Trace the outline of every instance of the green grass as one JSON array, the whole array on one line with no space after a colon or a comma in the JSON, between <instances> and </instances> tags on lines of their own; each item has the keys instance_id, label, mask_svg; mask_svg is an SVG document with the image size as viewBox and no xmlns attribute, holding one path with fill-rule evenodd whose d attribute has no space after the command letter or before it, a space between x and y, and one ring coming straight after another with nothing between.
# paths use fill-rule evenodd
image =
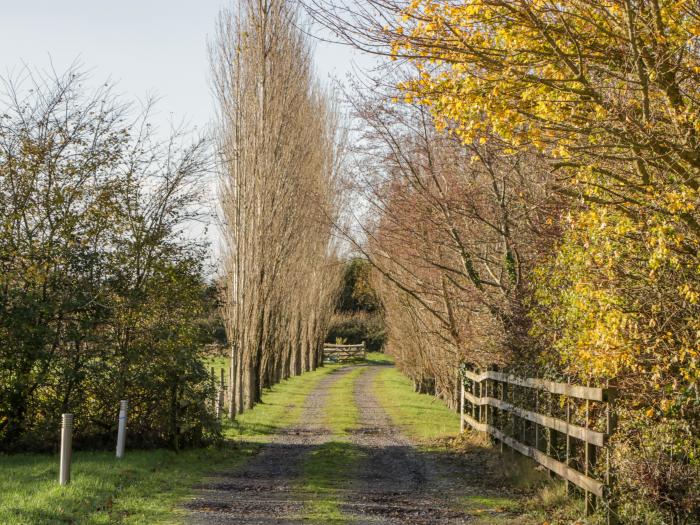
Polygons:
<instances>
[{"instance_id":1,"label":"green grass","mask_svg":"<svg viewBox=\"0 0 700 525\"><path fill-rule=\"evenodd\" d=\"M228 356L216 354L211 354L204 358L203 359L203 363L208 373L210 373L213 366L214 370L214 375L218 384L220 379L221 369L224 369L225 382L228 384L229 378L228 374L229 372L230 359Z\"/></svg>"},{"instance_id":2,"label":"green grass","mask_svg":"<svg viewBox=\"0 0 700 525\"><path fill-rule=\"evenodd\" d=\"M331 441L315 448L304 461L302 473L303 484L301 489L311 496L304 506L303 520L321 524L338 523L344 523L349 519L340 511L339 490L347 480L352 477L353 472L361 463L364 457L364 452L350 443L343 441Z\"/></svg>"},{"instance_id":3,"label":"green grass","mask_svg":"<svg viewBox=\"0 0 700 525\"><path fill-rule=\"evenodd\" d=\"M35 454L0 455L0 523L16 525L83 524L172 524L182 521L183 511L177 506L190 495L193 486L209 473L225 465L229 467L244 461L259 449L259 443L269 440L272 432L291 424L299 417L304 400L321 378L338 368L331 366L287 380L265 392L262 403L242 415L234 423L225 423L224 432L228 440L225 446L183 451L176 453L166 450L128 450L123 460L115 460L113 452L74 452L71 484L62 488L58 483L58 459L57 455Z\"/></svg>"},{"instance_id":4,"label":"green grass","mask_svg":"<svg viewBox=\"0 0 700 525\"><path fill-rule=\"evenodd\" d=\"M293 424L300 417L305 399L316 387L321 379L327 375L333 373L338 369L339 365L327 365L314 371L285 380L265 391L262 401L251 410L237 416L236 420L231 422L225 421L224 433L227 438L239 441L242 440L258 442L268 442L274 433Z\"/></svg>"},{"instance_id":5,"label":"green grass","mask_svg":"<svg viewBox=\"0 0 700 525\"><path fill-rule=\"evenodd\" d=\"M230 361L228 357L224 356L210 356L203 359L207 371L210 371L213 366L217 380L220 378L220 370L222 367L225 371L225 377L228 382L228 372Z\"/></svg>"},{"instance_id":6,"label":"green grass","mask_svg":"<svg viewBox=\"0 0 700 525\"><path fill-rule=\"evenodd\" d=\"M354 386L357 379L361 374L368 370L363 367L358 367L347 373L330 387L324 417L324 425L337 437L345 436L350 431L359 425L359 411L354 399Z\"/></svg>"},{"instance_id":7,"label":"green grass","mask_svg":"<svg viewBox=\"0 0 700 525\"><path fill-rule=\"evenodd\" d=\"M415 393L410 380L393 367L388 367L376 374L373 388L377 399L398 427L412 438L425 441L457 435L459 431L459 414L446 407L442 401L433 396Z\"/></svg>"},{"instance_id":8,"label":"green grass","mask_svg":"<svg viewBox=\"0 0 700 525\"><path fill-rule=\"evenodd\" d=\"M193 484L197 483L205 473L224 463L230 465L243 460L252 452L251 447L227 447L184 451L179 453L163 450L131 451L121 460L116 460L112 452L76 452L73 459L71 484L62 487L58 483L58 457L47 455L25 454L0 457L0 523L20 525L80 523L85 524L170 524L179 520L180 511L176 508L177 503L188 496Z\"/></svg>"},{"instance_id":9,"label":"green grass","mask_svg":"<svg viewBox=\"0 0 700 525\"><path fill-rule=\"evenodd\" d=\"M364 367L357 367L344 375L330 386L324 414L324 426L331 431L335 439L316 448L305 458L302 468L301 490L311 495L304 507L303 520L321 524L344 523L349 519L342 514L339 503L339 490L346 481L352 478L355 472L361 465L364 453L345 439L348 433L359 426L360 414L354 398L355 384L360 375L368 370Z\"/></svg>"},{"instance_id":10,"label":"green grass","mask_svg":"<svg viewBox=\"0 0 700 525\"><path fill-rule=\"evenodd\" d=\"M462 510L465 511L472 516L476 523L493 525L501 523L512 523L512 514L518 514L520 520L526 520L527 518L521 514L522 508L522 504L519 500L509 497L481 495L466 496L459 502Z\"/></svg>"},{"instance_id":11,"label":"green grass","mask_svg":"<svg viewBox=\"0 0 700 525\"><path fill-rule=\"evenodd\" d=\"M386 354L378 352L368 352L366 355L366 361L371 364L378 365L391 365L395 363L392 357Z\"/></svg>"}]
</instances>

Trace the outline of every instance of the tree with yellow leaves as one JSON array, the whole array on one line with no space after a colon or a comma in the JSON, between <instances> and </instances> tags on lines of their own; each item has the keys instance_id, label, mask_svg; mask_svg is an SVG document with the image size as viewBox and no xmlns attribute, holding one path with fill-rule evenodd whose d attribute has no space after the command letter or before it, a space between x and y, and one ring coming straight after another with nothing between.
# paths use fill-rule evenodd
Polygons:
<instances>
[{"instance_id":1,"label":"tree with yellow leaves","mask_svg":"<svg viewBox=\"0 0 700 525\"><path fill-rule=\"evenodd\" d=\"M561 194L570 197L569 209L560 217L565 236L549 262L540 266L533 281L537 288L531 302L533 333L549 346L540 360L584 381L617 383L624 394L617 448L621 480L618 488L632 502L645 502L678 521L699 513L700 495L698 459L700 448L700 177L700 9L697 2L652 0L467 0L455 3L442 0L373 1L349 14L330 6L315 6L320 18L349 42L410 64L414 73L400 84L405 102L429 106L438 128L461 138L466 145L490 142L492 135L510 145L502 154L518 154L533 148L547 158ZM668 437L655 443L648 436Z\"/></svg>"}]
</instances>

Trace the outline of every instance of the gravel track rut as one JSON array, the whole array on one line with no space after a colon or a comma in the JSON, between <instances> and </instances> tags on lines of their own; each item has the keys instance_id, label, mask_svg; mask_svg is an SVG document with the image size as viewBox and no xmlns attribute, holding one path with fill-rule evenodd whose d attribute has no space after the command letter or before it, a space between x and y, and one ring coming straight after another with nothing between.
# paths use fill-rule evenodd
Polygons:
<instances>
[{"instance_id":1,"label":"gravel track rut","mask_svg":"<svg viewBox=\"0 0 700 525\"><path fill-rule=\"evenodd\" d=\"M442 483L434 483L442 475L429 457L419 451L393 424L390 418L374 395L372 385L381 367L371 367L355 382L354 397L360 413L360 427L352 432L350 441L364 451L365 458L357 473L358 486L356 491L345 493L344 511L358 524L460 524L468 522L468 516L451 509L452 506Z\"/></svg>"}]
</instances>

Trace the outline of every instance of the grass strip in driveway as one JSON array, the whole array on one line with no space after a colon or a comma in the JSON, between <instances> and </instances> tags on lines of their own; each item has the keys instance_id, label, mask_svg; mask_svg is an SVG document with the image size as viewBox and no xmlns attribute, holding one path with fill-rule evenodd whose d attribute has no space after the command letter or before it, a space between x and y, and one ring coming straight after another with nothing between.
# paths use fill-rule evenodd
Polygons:
<instances>
[{"instance_id":1,"label":"grass strip in driveway","mask_svg":"<svg viewBox=\"0 0 700 525\"><path fill-rule=\"evenodd\" d=\"M352 478L362 461L364 453L346 439L348 433L359 426L360 416L354 395L355 384L359 376L368 370L365 366L357 366L332 385L326 402L324 424L333 435L333 440L319 446L306 458L302 467L302 475L301 490L314 495L304 507L304 520L320 524L338 524L347 522L347 518L341 513L339 494L348 478Z\"/></svg>"},{"instance_id":2,"label":"grass strip in driveway","mask_svg":"<svg viewBox=\"0 0 700 525\"><path fill-rule=\"evenodd\" d=\"M348 479L353 477L357 467L361 464L365 454L360 448L346 441L331 441L321 445L311 452L304 462L303 467L303 484L301 488L304 492L314 495L304 506L303 521L320 524L339 524L348 522L349 518L342 513L340 497Z\"/></svg>"},{"instance_id":3,"label":"grass strip in driveway","mask_svg":"<svg viewBox=\"0 0 700 525\"><path fill-rule=\"evenodd\" d=\"M330 388L329 395L326 402L324 424L331 432L336 437L342 437L347 435L351 431L359 426L359 422L360 414L354 398L354 391L355 383L360 375L368 370L363 366L357 366L334 383Z\"/></svg>"}]
</instances>

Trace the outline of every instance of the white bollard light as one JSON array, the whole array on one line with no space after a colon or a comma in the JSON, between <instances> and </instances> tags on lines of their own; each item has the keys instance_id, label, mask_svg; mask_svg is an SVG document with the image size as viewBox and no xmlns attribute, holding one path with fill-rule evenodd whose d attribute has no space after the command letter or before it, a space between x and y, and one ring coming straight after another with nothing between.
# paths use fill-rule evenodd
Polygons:
<instances>
[{"instance_id":1,"label":"white bollard light","mask_svg":"<svg viewBox=\"0 0 700 525\"><path fill-rule=\"evenodd\" d=\"M127 417L127 412L128 404L127 400L120 400L120 407L118 425L118 431L116 453L116 458L121 458L124 456L125 446L126 429Z\"/></svg>"},{"instance_id":2,"label":"white bollard light","mask_svg":"<svg viewBox=\"0 0 700 525\"><path fill-rule=\"evenodd\" d=\"M59 481L60 485L66 485L70 483L70 471L72 455L72 443L73 421L74 417L73 414L62 414L61 444L60 455L60 464Z\"/></svg>"}]
</instances>

